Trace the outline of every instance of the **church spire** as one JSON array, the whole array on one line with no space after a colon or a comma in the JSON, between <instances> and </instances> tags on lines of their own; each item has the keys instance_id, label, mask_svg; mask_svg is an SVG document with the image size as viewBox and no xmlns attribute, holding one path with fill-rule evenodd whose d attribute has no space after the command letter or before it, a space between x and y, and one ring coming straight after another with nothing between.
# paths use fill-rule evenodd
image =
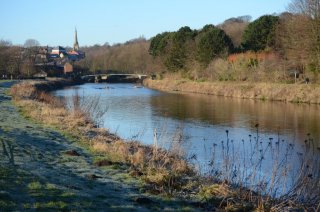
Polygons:
<instances>
[{"instance_id":1,"label":"church spire","mask_svg":"<svg viewBox=\"0 0 320 212\"><path fill-rule=\"evenodd\" d=\"M75 27L75 37L73 49L76 51L80 50L79 49L79 45L77 37L77 30Z\"/></svg>"}]
</instances>

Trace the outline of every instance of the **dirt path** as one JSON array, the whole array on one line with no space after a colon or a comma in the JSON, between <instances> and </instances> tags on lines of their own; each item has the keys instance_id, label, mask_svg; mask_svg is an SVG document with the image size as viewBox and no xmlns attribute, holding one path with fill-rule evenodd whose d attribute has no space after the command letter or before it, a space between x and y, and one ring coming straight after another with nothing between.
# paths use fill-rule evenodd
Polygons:
<instances>
[{"instance_id":1,"label":"dirt path","mask_svg":"<svg viewBox=\"0 0 320 212\"><path fill-rule=\"evenodd\" d=\"M51 209L66 210L76 210L113 211L134 210L144 211L169 209L174 210L179 210L183 208L183 203L176 201L164 201L156 197L143 197L139 191L139 182L128 177L126 170L120 168L116 169L109 168L103 169L95 167L92 162L92 158L88 152L75 143L70 141L58 132L35 123L21 116L17 108L12 104L11 97L5 94L13 83L3 81L0 85L0 186L0 211L7 210L36 210L40 209L45 210ZM79 156L73 156L65 153L73 150L79 154Z\"/></svg>"}]
</instances>

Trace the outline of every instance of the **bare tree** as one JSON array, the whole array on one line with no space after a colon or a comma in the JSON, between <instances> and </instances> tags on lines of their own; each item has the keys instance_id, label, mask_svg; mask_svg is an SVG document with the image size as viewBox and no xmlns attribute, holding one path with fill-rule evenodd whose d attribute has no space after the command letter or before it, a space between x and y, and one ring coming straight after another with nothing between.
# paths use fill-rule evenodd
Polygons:
<instances>
[{"instance_id":1,"label":"bare tree","mask_svg":"<svg viewBox=\"0 0 320 212\"><path fill-rule=\"evenodd\" d=\"M317 77L320 72L320 41L319 37L320 33L320 0L293 0L288 6L288 10L292 13L286 13L281 16L281 22L280 26L278 30L278 34L285 56L289 59L289 63L293 64L298 65L304 70L308 70L315 74L314 76Z\"/></svg>"},{"instance_id":2,"label":"bare tree","mask_svg":"<svg viewBox=\"0 0 320 212\"><path fill-rule=\"evenodd\" d=\"M0 47L7 47L12 46L12 42L8 40L0 40Z\"/></svg>"},{"instance_id":3,"label":"bare tree","mask_svg":"<svg viewBox=\"0 0 320 212\"><path fill-rule=\"evenodd\" d=\"M320 0L293 0L292 3L289 4L288 9L291 12L297 14L302 14L310 17L314 19L318 19L320 14Z\"/></svg>"},{"instance_id":4,"label":"bare tree","mask_svg":"<svg viewBox=\"0 0 320 212\"><path fill-rule=\"evenodd\" d=\"M22 52L23 57L22 74L28 77L31 77L35 72L35 63L36 57L39 52L39 48L40 44L37 40L33 39L27 39L24 44L24 49Z\"/></svg>"},{"instance_id":5,"label":"bare tree","mask_svg":"<svg viewBox=\"0 0 320 212\"><path fill-rule=\"evenodd\" d=\"M277 29L277 43L278 49L284 56L284 57L288 59L288 65L292 68L299 68L304 69L307 65L311 54L312 54L310 47L312 46L312 41L310 38L311 36L309 31L310 27L309 19L305 16L299 15L294 15L290 13L280 15L280 23Z\"/></svg>"},{"instance_id":6,"label":"bare tree","mask_svg":"<svg viewBox=\"0 0 320 212\"><path fill-rule=\"evenodd\" d=\"M24 47L27 48L33 47L40 46L40 44L37 40L33 39L27 39L24 44Z\"/></svg>"},{"instance_id":7,"label":"bare tree","mask_svg":"<svg viewBox=\"0 0 320 212\"><path fill-rule=\"evenodd\" d=\"M10 48L8 52L9 55L7 67L8 73L10 76L15 78L20 75L20 70L22 63L21 47L15 46L14 46Z\"/></svg>"},{"instance_id":8,"label":"bare tree","mask_svg":"<svg viewBox=\"0 0 320 212\"><path fill-rule=\"evenodd\" d=\"M145 73L159 71L165 69L160 65L160 61L156 61L148 52L150 41L145 40L143 37L139 37L139 38L131 40L124 44L115 45L111 46L107 44L100 46L96 46L88 47L83 49L86 53L86 58L78 63L82 68L90 70L93 73L104 72L110 70L123 71L129 73Z\"/></svg>"},{"instance_id":9,"label":"bare tree","mask_svg":"<svg viewBox=\"0 0 320 212\"><path fill-rule=\"evenodd\" d=\"M1 78L5 77L8 73L8 63L10 55L9 56L9 51L12 45L13 44L9 41L5 40L0 40L0 78Z\"/></svg>"},{"instance_id":10,"label":"bare tree","mask_svg":"<svg viewBox=\"0 0 320 212\"><path fill-rule=\"evenodd\" d=\"M242 36L245 29L249 23L251 19L251 16L242 16L235 18L231 18L224 21L223 24L219 25L218 27L225 31L225 32L231 39L235 47L239 47L241 43L242 39Z\"/></svg>"}]
</instances>

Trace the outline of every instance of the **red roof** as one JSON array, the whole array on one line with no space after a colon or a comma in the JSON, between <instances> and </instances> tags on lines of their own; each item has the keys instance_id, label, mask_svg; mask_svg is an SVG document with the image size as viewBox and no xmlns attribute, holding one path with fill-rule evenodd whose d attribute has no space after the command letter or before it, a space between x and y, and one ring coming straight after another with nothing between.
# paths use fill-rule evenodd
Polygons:
<instances>
[{"instance_id":1,"label":"red roof","mask_svg":"<svg viewBox=\"0 0 320 212\"><path fill-rule=\"evenodd\" d=\"M73 51L69 51L68 54L71 55L78 55L80 54L76 51L72 50Z\"/></svg>"}]
</instances>

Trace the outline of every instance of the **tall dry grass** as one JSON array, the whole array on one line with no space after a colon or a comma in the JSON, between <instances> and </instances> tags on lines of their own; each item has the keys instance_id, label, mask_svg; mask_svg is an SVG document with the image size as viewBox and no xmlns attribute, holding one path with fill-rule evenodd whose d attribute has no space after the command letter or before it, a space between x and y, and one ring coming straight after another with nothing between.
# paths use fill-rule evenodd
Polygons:
<instances>
[{"instance_id":1,"label":"tall dry grass","mask_svg":"<svg viewBox=\"0 0 320 212\"><path fill-rule=\"evenodd\" d=\"M55 126L57 128L72 134L82 140L85 140L89 147L94 152L105 155L109 159L111 164L115 162L119 163L128 164L134 172L133 174L138 172L146 182L155 185L151 188L158 192L173 193L172 187L176 179L184 175L188 175L192 173L192 168L187 164L182 156L178 151L179 148L176 145L174 151L167 151L162 148L156 148L144 146L137 142L128 142L121 139L116 136L109 133L105 130L97 128L99 124L94 121L98 117L102 117L108 108L99 108L99 97L84 98L76 94L72 97L71 102L66 102L38 89L33 83L21 83L14 86L11 91L17 105L23 109L24 113L34 119L46 124Z\"/></svg>"},{"instance_id":2,"label":"tall dry grass","mask_svg":"<svg viewBox=\"0 0 320 212\"><path fill-rule=\"evenodd\" d=\"M238 83L226 82L199 82L183 79L176 80L173 78L165 78L161 80L157 80L147 79L143 81L144 85L151 88L164 91L173 92L183 92L205 94L220 96L239 98L248 99L259 99L264 100L279 101L299 103L320 104L320 86L315 84L288 84L266 83L236 82Z\"/></svg>"},{"instance_id":3,"label":"tall dry grass","mask_svg":"<svg viewBox=\"0 0 320 212\"><path fill-rule=\"evenodd\" d=\"M259 129L257 124L255 135L250 135L248 139L243 139L239 144L229 138L229 130L226 131L226 139L213 145L209 166L210 168L207 174L219 180L243 189L246 193L251 192L256 192L263 202L271 205L269 209L274 209L282 205L293 203L297 203L307 206L311 208L317 206L320 202L320 154L319 147L316 147L315 142L309 134L304 143L304 152L298 150L293 143L288 143L278 137L277 139L271 138L267 141L260 138ZM274 199L278 201L273 203Z\"/></svg>"}]
</instances>

